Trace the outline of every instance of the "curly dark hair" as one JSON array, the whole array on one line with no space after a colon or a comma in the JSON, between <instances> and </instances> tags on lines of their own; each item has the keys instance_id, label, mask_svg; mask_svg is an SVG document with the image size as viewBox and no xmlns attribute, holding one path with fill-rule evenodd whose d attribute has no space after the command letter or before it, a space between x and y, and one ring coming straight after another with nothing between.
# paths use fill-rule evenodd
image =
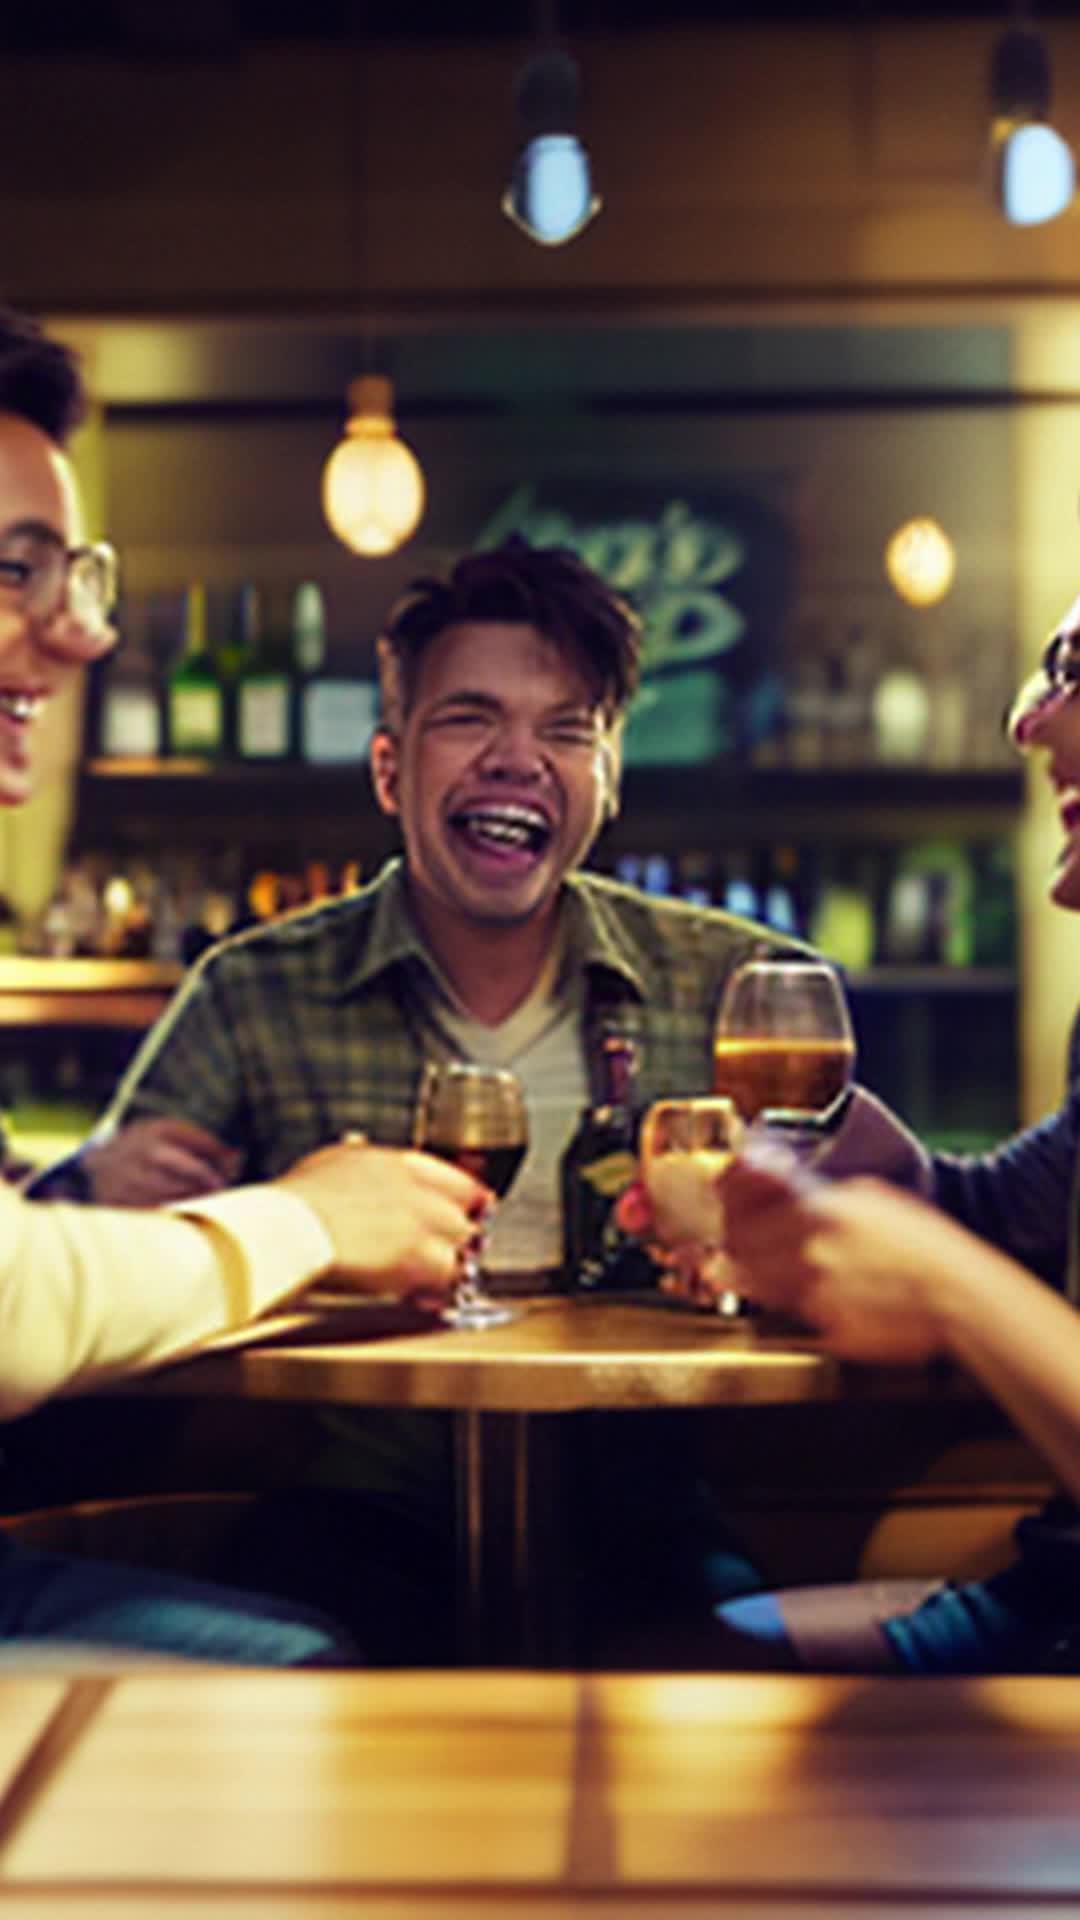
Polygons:
<instances>
[{"instance_id":1,"label":"curly dark hair","mask_svg":"<svg viewBox=\"0 0 1080 1920\"><path fill-rule=\"evenodd\" d=\"M397 725L411 705L425 651L439 634L460 621L528 623L552 641L581 671L610 720L624 711L639 682L641 637L640 622L633 609L569 548L533 546L516 534L492 550L464 555L445 578L419 577L392 607L379 647L384 720L391 726Z\"/></svg>"},{"instance_id":2,"label":"curly dark hair","mask_svg":"<svg viewBox=\"0 0 1080 1920\"><path fill-rule=\"evenodd\" d=\"M48 335L35 319L0 307L0 411L23 417L62 447L85 416L88 401L77 354Z\"/></svg>"}]
</instances>

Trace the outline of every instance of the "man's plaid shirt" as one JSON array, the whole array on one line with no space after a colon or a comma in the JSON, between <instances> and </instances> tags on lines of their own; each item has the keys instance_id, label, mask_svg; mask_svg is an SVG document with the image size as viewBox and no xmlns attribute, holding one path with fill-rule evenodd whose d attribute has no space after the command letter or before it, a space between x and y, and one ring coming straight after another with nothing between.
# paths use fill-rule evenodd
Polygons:
<instances>
[{"instance_id":1,"label":"man's plaid shirt","mask_svg":"<svg viewBox=\"0 0 1080 1920\"><path fill-rule=\"evenodd\" d=\"M423 1056L416 1017L418 976L431 966L408 909L403 864L393 859L373 882L357 892L222 942L201 959L141 1048L106 1115L106 1124L151 1115L182 1115L247 1153L243 1179L271 1178L306 1153L355 1129L383 1144L408 1144ZM598 1052L593 1036L614 1020L635 1035L640 1049L641 1099L710 1091L712 1025L722 987L731 968L765 946L773 951L786 945L767 929L717 910L654 897L593 874L577 873L566 880L566 980L580 984L585 1055L592 1075Z\"/></svg>"}]
</instances>

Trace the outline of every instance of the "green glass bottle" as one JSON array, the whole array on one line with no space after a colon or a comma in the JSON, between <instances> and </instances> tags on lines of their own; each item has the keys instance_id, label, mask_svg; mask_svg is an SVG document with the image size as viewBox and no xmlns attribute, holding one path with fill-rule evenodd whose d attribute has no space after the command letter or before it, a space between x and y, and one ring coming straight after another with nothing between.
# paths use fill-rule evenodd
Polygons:
<instances>
[{"instance_id":1,"label":"green glass bottle","mask_svg":"<svg viewBox=\"0 0 1080 1920\"><path fill-rule=\"evenodd\" d=\"M170 755L220 756L225 746L225 708L222 682L209 652L206 587L201 583L192 583L185 591L183 613L184 649L169 678L166 694L168 747Z\"/></svg>"}]
</instances>

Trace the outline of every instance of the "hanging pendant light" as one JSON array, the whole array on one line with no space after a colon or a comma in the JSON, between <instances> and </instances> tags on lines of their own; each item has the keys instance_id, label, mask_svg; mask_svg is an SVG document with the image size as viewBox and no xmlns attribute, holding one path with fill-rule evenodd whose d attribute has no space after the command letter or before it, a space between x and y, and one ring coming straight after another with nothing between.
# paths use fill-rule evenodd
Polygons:
<instances>
[{"instance_id":1,"label":"hanging pendant light","mask_svg":"<svg viewBox=\"0 0 1080 1920\"><path fill-rule=\"evenodd\" d=\"M354 552L372 557L390 554L412 535L423 513L426 492L423 473L413 452L397 435L393 412L393 387L387 376L368 374L351 382L348 389L349 416L344 436L329 457L322 475L323 512L334 534Z\"/></svg>"},{"instance_id":2,"label":"hanging pendant light","mask_svg":"<svg viewBox=\"0 0 1080 1920\"><path fill-rule=\"evenodd\" d=\"M992 113L991 150L993 189L1000 210L1011 224L1022 226L1040 225L1066 212L1076 192L1076 167L1071 149L1049 121L1051 71L1048 51L1042 37L1025 17L1027 8L1019 7L1015 23L1000 37L993 51L990 80Z\"/></svg>"},{"instance_id":3,"label":"hanging pendant light","mask_svg":"<svg viewBox=\"0 0 1080 1920\"><path fill-rule=\"evenodd\" d=\"M553 47L531 57L519 77L516 90L517 107L526 137L501 204L506 215L540 246L559 246L578 236L601 208L601 201L593 191L589 155L576 133L580 78L577 64L568 53Z\"/></svg>"},{"instance_id":4,"label":"hanging pendant light","mask_svg":"<svg viewBox=\"0 0 1080 1920\"><path fill-rule=\"evenodd\" d=\"M956 558L953 544L944 530L931 516L921 516L907 521L894 532L886 546L884 560L886 575L898 596L913 607L928 608L942 600L951 588L956 574Z\"/></svg>"}]
</instances>

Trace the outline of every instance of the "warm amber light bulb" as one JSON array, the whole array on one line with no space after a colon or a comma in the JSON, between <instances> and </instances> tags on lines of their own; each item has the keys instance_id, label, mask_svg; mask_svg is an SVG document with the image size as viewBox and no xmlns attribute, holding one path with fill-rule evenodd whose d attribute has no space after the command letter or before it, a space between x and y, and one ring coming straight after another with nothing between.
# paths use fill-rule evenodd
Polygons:
<instances>
[{"instance_id":1,"label":"warm amber light bulb","mask_svg":"<svg viewBox=\"0 0 1080 1920\"><path fill-rule=\"evenodd\" d=\"M886 574L898 595L910 605L922 608L932 606L941 600L952 586L956 570L955 552L951 541L937 522L929 517L919 517L908 521L895 531L886 545L884 560Z\"/></svg>"},{"instance_id":2,"label":"warm amber light bulb","mask_svg":"<svg viewBox=\"0 0 1080 1920\"><path fill-rule=\"evenodd\" d=\"M381 556L394 551L408 539L419 523L425 503L425 482L415 454L397 435L392 414L392 386L383 376L365 376L349 386L350 415L344 438L332 452L322 474L322 500L325 517L336 536L353 551L366 556Z\"/></svg>"}]
</instances>

